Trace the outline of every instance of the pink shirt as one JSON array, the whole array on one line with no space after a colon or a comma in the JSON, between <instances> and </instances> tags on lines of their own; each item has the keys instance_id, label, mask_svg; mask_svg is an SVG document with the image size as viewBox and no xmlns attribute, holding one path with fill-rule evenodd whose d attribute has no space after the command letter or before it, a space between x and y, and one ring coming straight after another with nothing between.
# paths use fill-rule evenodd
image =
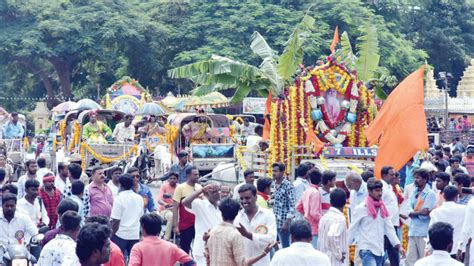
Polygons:
<instances>
[{"instance_id":1,"label":"pink shirt","mask_svg":"<svg viewBox=\"0 0 474 266\"><path fill-rule=\"evenodd\" d=\"M104 215L105 216L110 217L113 203L113 195L109 187L105 183L102 188L98 187L93 181L88 187L89 191L90 203L90 216Z\"/></svg>"},{"instance_id":2,"label":"pink shirt","mask_svg":"<svg viewBox=\"0 0 474 266\"><path fill-rule=\"evenodd\" d=\"M301 198L298 202L296 206L296 210L302 214L303 214L305 219L309 221L311 226L313 235L317 235L318 233L319 222L322 216L322 212L321 195L317 185L311 185L308 189L304 191Z\"/></svg>"},{"instance_id":3,"label":"pink shirt","mask_svg":"<svg viewBox=\"0 0 474 266\"><path fill-rule=\"evenodd\" d=\"M158 199L160 199L167 203L168 204L173 204L173 200L172 197L176 188L176 186L174 187L171 186L169 182L166 182L161 185L158 195ZM171 197L166 199L164 198L163 197L164 194L168 194L172 196ZM165 206L161 205L160 206L160 211L164 210L165 208Z\"/></svg>"},{"instance_id":4,"label":"pink shirt","mask_svg":"<svg viewBox=\"0 0 474 266\"><path fill-rule=\"evenodd\" d=\"M158 237L154 236L144 236L140 242L134 245L131 251L129 263L128 266L150 266L154 265L167 266L174 266L178 262L182 264L191 261L192 259L189 255L174 244L170 242L163 240Z\"/></svg>"}]
</instances>

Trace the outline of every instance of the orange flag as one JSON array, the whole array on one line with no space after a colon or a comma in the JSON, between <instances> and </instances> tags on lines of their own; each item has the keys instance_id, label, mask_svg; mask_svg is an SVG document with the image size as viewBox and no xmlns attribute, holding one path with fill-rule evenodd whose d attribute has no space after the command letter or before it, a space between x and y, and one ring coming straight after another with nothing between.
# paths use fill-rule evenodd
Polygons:
<instances>
[{"instance_id":1,"label":"orange flag","mask_svg":"<svg viewBox=\"0 0 474 266\"><path fill-rule=\"evenodd\" d=\"M365 133L367 139L370 145L379 144L378 153L375 162L375 174L377 178L381 179L381 168L384 166L392 166L398 171L420 150L427 150L429 145L427 136L426 117L424 110L424 67L422 67L411 74L400 83L388 97L374 121L366 128Z\"/></svg>"},{"instance_id":2,"label":"orange flag","mask_svg":"<svg viewBox=\"0 0 474 266\"><path fill-rule=\"evenodd\" d=\"M268 95L265 106L265 115L264 113L265 120L262 138L264 139L262 140L268 140L270 136L270 128L271 130L269 118L266 116L270 115L271 111L272 93L271 89L268 94Z\"/></svg>"},{"instance_id":3,"label":"orange flag","mask_svg":"<svg viewBox=\"0 0 474 266\"><path fill-rule=\"evenodd\" d=\"M314 149L316 153L319 153L324 147L324 143L320 141L318 137L317 137L312 129L308 129L307 131L306 144L313 144Z\"/></svg>"},{"instance_id":4,"label":"orange flag","mask_svg":"<svg viewBox=\"0 0 474 266\"><path fill-rule=\"evenodd\" d=\"M334 53L336 44L339 43L340 39L339 40L338 26L336 26L334 34L332 44L331 42L330 49L332 53Z\"/></svg>"}]
</instances>

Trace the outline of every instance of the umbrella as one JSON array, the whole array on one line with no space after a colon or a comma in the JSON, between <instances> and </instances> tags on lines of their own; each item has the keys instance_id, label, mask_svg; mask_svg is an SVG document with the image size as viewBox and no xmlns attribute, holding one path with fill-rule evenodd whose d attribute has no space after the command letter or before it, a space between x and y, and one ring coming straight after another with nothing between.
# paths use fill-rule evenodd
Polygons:
<instances>
[{"instance_id":1,"label":"umbrella","mask_svg":"<svg viewBox=\"0 0 474 266\"><path fill-rule=\"evenodd\" d=\"M101 109L100 105L94 101L90 99L82 99L77 102L77 106L76 109L79 110L84 110L97 109Z\"/></svg>"},{"instance_id":2,"label":"umbrella","mask_svg":"<svg viewBox=\"0 0 474 266\"><path fill-rule=\"evenodd\" d=\"M137 113L139 115L165 115L166 113L162 107L159 104L155 103L145 103L139 110Z\"/></svg>"},{"instance_id":3,"label":"umbrella","mask_svg":"<svg viewBox=\"0 0 474 266\"><path fill-rule=\"evenodd\" d=\"M188 99L185 103L185 108L189 110L189 109L198 108L202 109L213 108L218 108L225 107L229 106L229 100L225 96L218 92L212 92L212 93L202 96L193 96Z\"/></svg>"},{"instance_id":4,"label":"umbrella","mask_svg":"<svg viewBox=\"0 0 474 266\"><path fill-rule=\"evenodd\" d=\"M61 103L56 106L51 110L54 112L61 113L70 111L71 110L76 109L78 106L79 105L75 102L70 101L66 101L66 102Z\"/></svg>"}]
</instances>

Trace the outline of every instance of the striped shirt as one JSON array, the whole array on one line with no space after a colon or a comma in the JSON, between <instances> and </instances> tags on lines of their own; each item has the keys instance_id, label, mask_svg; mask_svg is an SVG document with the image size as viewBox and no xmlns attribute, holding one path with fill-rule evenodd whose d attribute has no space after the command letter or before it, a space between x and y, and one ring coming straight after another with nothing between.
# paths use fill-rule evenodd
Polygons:
<instances>
[{"instance_id":1,"label":"striped shirt","mask_svg":"<svg viewBox=\"0 0 474 266\"><path fill-rule=\"evenodd\" d=\"M332 266L339 266L348 265L348 258L349 254L348 249L348 235L345 216L341 211L335 208L331 207L325 215L321 219L319 223L319 230L318 241L317 246L320 251L326 254L329 258Z\"/></svg>"}]
</instances>

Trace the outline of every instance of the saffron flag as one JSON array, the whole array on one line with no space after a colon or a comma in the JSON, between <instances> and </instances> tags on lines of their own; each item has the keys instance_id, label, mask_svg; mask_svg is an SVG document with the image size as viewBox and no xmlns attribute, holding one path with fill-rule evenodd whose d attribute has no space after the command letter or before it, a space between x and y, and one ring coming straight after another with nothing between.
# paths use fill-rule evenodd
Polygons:
<instances>
[{"instance_id":1,"label":"saffron flag","mask_svg":"<svg viewBox=\"0 0 474 266\"><path fill-rule=\"evenodd\" d=\"M332 53L334 53L336 44L339 43L340 39L339 40L338 26L336 26L334 34L332 44L331 42L330 49Z\"/></svg>"},{"instance_id":2,"label":"saffron flag","mask_svg":"<svg viewBox=\"0 0 474 266\"><path fill-rule=\"evenodd\" d=\"M270 119L269 119L271 112L272 93L272 92L270 89L269 91L265 106L265 112L264 117L265 119L263 132L262 139L264 140L268 140L270 136Z\"/></svg>"},{"instance_id":3,"label":"saffron flag","mask_svg":"<svg viewBox=\"0 0 474 266\"><path fill-rule=\"evenodd\" d=\"M381 177L381 168L385 166L391 166L398 171L420 150L427 150L429 145L427 136L426 117L424 110L424 67L421 67L406 78L396 87L388 97L374 121L366 128L365 133L367 139L370 145L378 144L379 148L375 162L375 175L379 180Z\"/></svg>"},{"instance_id":4,"label":"saffron flag","mask_svg":"<svg viewBox=\"0 0 474 266\"><path fill-rule=\"evenodd\" d=\"M314 129L308 129L306 133L307 133L306 140L306 144L312 144L315 152L318 153L324 148L324 144L315 134L313 130Z\"/></svg>"}]
</instances>

